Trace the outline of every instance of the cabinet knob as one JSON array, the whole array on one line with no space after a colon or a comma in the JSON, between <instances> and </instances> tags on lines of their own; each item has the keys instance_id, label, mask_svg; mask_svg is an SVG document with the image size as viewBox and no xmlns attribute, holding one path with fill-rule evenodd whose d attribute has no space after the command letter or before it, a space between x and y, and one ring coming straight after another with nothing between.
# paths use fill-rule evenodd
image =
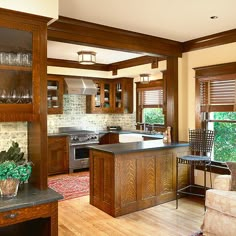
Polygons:
<instances>
[{"instance_id":1,"label":"cabinet knob","mask_svg":"<svg viewBox=\"0 0 236 236\"><path fill-rule=\"evenodd\" d=\"M18 213L10 213L12 214L8 214L3 217L6 219L13 219L17 217L18 215Z\"/></svg>"}]
</instances>

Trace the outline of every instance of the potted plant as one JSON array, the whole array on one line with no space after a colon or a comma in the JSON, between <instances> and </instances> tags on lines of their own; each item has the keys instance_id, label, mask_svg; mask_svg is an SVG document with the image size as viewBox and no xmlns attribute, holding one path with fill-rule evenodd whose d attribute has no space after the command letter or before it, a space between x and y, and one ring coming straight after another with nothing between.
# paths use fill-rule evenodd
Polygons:
<instances>
[{"instance_id":1,"label":"potted plant","mask_svg":"<svg viewBox=\"0 0 236 236\"><path fill-rule=\"evenodd\" d=\"M27 161L24 158L24 153L22 152L21 151L19 146L17 142L12 142L12 146L7 150L9 151L1 151L0 154L0 193L1 197L13 197L17 195L17 194L19 183L22 183L28 180L31 174L32 170L32 163Z\"/></svg>"}]
</instances>

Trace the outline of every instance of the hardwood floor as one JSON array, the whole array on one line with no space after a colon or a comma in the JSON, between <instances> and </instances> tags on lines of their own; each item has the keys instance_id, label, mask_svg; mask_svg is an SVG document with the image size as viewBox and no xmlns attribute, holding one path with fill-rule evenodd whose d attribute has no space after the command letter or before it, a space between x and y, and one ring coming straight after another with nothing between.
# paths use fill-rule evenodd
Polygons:
<instances>
[{"instance_id":1,"label":"hardwood floor","mask_svg":"<svg viewBox=\"0 0 236 236\"><path fill-rule=\"evenodd\" d=\"M189 236L199 230L203 220L204 212L203 200L192 198L181 198L179 201L179 207L176 211L175 205L175 201L170 202L157 206L133 213L114 218L89 204L89 196L87 196L59 202L59 236L128 236Z\"/></svg>"}]
</instances>

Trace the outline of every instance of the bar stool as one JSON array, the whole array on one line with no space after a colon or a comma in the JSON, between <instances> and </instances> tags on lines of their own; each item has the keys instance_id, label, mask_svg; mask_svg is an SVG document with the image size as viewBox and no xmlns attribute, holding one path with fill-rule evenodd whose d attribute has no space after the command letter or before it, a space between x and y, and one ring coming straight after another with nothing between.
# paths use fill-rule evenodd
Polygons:
<instances>
[{"instance_id":1,"label":"bar stool","mask_svg":"<svg viewBox=\"0 0 236 236\"><path fill-rule=\"evenodd\" d=\"M189 145L191 153L192 154L180 157L177 157L176 164L176 210L178 207L178 200L180 193L184 194L197 196L205 198L206 188L206 169L208 165L210 170L210 176L211 174L211 154L214 141L214 131L210 130L198 129L189 130ZM186 164L190 166L190 184L182 188L178 189L179 178L178 174L179 164ZM196 166L203 166L204 170L204 186L194 184L193 177L193 172Z\"/></svg>"}]
</instances>

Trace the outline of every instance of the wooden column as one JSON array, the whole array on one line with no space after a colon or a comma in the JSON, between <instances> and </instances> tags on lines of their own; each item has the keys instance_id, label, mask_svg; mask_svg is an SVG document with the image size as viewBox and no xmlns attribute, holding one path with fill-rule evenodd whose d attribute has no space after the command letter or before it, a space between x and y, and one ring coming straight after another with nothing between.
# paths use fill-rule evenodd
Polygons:
<instances>
[{"instance_id":1,"label":"wooden column","mask_svg":"<svg viewBox=\"0 0 236 236\"><path fill-rule=\"evenodd\" d=\"M168 57L167 60L167 70L163 72L164 85L165 97L164 102L165 108L164 108L166 116L166 126L170 126L171 127L172 139L174 142L178 141L178 57Z\"/></svg>"}]
</instances>

